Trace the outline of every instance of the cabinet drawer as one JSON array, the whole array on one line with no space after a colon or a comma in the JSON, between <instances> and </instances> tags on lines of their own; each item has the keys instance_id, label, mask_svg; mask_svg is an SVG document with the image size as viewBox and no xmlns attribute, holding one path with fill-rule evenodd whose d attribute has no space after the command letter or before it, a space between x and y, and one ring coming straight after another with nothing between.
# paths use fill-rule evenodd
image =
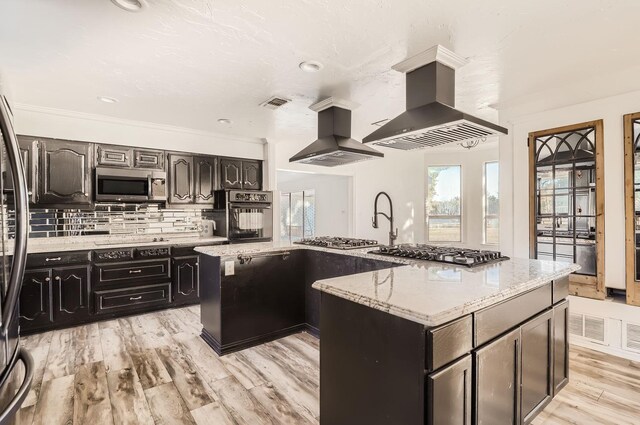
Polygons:
<instances>
[{"instance_id":1,"label":"cabinet drawer","mask_svg":"<svg viewBox=\"0 0 640 425\"><path fill-rule=\"evenodd\" d=\"M93 251L92 255L94 262L120 262L129 260L133 260L134 257L133 252L134 248L119 248L115 249L112 249L96 251Z\"/></svg>"},{"instance_id":2,"label":"cabinet drawer","mask_svg":"<svg viewBox=\"0 0 640 425\"><path fill-rule=\"evenodd\" d=\"M76 251L74 252L57 253L37 254L29 254L27 261L27 268L54 267L61 265L65 266L72 264L88 263L90 259L90 251Z\"/></svg>"},{"instance_id":3,"label":"cabinet drawer","mask_svg":"<svg viewBox=\"0 0 640 425\"><path fill-rule=\"evenodd\" d=\"M167 305L171 303L171 283L163 283L154 285L140 286L132 288L97 291L94 293L95 309L95 314L104 314L112 312L145 307Z\"/></svg>"},{"instance_id":4,"label":"cabinet drawer","mask_svg":"<svg viewBox=\"0 0 640 425\"><path fill-rule=\"evenodd\" d=\"M426 330L426 370L430 372L438 369L470 352L473 347L473 337L472 316L470 315L436 328Z\"/></svg>"},{"instance_id":5,"label":"cabinet drawer","mask_svg":"<svg viewBox=\"0 0 640 425\"><path fill-rule=\"evenodd\" d=\"M494 338L534 316L551 306L552 298L552 293L551 282L543 286L507 300L503 302L479 311L474 314L475 347L479 347Z\"/></svg>"},{"instance_id":6,"label":"cabinet drawer","mask_svg":"<svg viewBox=\"0 0 640 425\"><path fill-rule=\"evenodd\" d=\"M553 305L567 298L569 294L569 276L562 277L564 278L557 279L553 281Z\"/></svg>"},{"instance_id":7,"label":"cabinet drawer","mask_svg":"<svg viewBox=\"0 0 640 425\"><path fill-rule=\"evenodd\" d=\"M144 150L136 149L134 152L134 167L137 168L153 169L164 170L164 151Z\"/></svg>"},{"instance_id":8,"label":"cabinet drawer","mask_svg":"<svg viewBox=\"0 0 640 425\"><path fill-rule=\"evenodd\" d=\"M170 247L151 247L149 248L140 248L136 249L135 254L135 259L143 259L162 258L170 256Z\"/></svg>"},{"instance_id":9,"label":"cabinet drawer","mask_svg":"<svg viewBox=\"0 0 640 425\"><path fill-rule=\"evenodd\" d=\"M96 145L96 160L98 165L130 168L133 163L132 159L133 155L133 149L128 147L105 145Z\"/></svg>"},{"instance_id":10,"label":"cabinet drawer","mask_svg":"<svg viewBox=\"0 0 640 425\"><path fill-rule=\"evenodd\" d=\"M171 277L170 270L170 258L162 260L146 261L140 261L124 263L104 264L95 264L96 285L115 283L125 283L128 281L138 282L142 279L168 279Z\"/></svg>"}]
</instances>

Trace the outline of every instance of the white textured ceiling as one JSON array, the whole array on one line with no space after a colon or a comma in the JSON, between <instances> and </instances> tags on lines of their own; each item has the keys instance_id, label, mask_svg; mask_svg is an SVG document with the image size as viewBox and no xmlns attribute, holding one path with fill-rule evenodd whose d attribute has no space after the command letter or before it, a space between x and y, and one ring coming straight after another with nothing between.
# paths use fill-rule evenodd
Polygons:
<instances>
[{"instance_id":1,"label":"white textured ceiling","mask_svg":"<svg viewBox=\"0 0 640 425\"><path fill-rule=\"evenodd\" d=\"M307 106L329 95L350 99L362 105L353 112L354 136L359 139L374 129L369 123L397 115L404 107L404 76L390 69L394 63L439 43L471 60L457 74L457 107L489 119L496 119L496 110L531 104L547 109L640 88L637 19L640 13L638 0L457 0L437 1L397 0L148 0L150 7L142 13L127 13L106 0L1 0L0 5L0 69L16 102L245 136L300 140L301 147L314 138L316 118ZM275 94L291 98L293 102L274 112L257 105ZM302 73L297 64L304 60L320 60L326 67L317 74ZM100 94L121 100L116 104L106 104L95 100ZM233 120L232 126L221 126L216 120L225 117Z\"/></svg>"}]
</instances>

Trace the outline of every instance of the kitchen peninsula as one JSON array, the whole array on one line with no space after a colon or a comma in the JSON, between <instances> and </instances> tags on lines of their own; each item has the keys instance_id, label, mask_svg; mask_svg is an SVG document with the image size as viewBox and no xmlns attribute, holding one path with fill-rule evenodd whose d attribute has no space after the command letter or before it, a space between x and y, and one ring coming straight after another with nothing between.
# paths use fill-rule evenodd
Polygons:
<instances>
[{"instance_id":1,"label":"kitchen peninsula","mask_svg":"<svg viewBox=\"0 0 640 425\"><path fill-rule=\"evenodd\" d=\"M397 423L402 425L457 423L468 424L529 423L568 381L567 329L568 311L568 275L579 269L578 265L525 259L513 259L472 268L407 258L393 258L370 253L371 249L333 250L325 247L259 243L251 244L199 247L202 310L203 338L221 355L306 329L319 336L322 322L321 367L321 416L324 423L339 425L356 423L381 424Z\"/></svg>"}]
</instances>

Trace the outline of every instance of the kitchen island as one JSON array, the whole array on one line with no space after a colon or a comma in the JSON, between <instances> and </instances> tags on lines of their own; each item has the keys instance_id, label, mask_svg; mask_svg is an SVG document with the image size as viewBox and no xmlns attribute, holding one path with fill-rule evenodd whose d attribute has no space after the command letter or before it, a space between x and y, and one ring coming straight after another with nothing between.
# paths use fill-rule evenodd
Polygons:
<instances>
[{"instance_id":1,"label":"kitchen island","mask_svg":"<svg viewBox=\"0 0 640 425\"><path fill-rule=\"evenodd\" d=\"M473 268L441 264L427 261L386 257L369 253L370 248L342 251L316 247L265 243L195 248L201 255L201 273L203 338L221 354L309 328L310 317L318 321L310 328L321 332L321 417L326 424L472 424L529 423L568 381L567 331L568 313L568 275L580 268L576 265L525 259L515 259ZM233 280L246 264L257 266L243 279ZM243 337L225 344L226 334L242 331ZM261 262L275 258L281 262L276 266Z\"/></svg>"}]
</instances>

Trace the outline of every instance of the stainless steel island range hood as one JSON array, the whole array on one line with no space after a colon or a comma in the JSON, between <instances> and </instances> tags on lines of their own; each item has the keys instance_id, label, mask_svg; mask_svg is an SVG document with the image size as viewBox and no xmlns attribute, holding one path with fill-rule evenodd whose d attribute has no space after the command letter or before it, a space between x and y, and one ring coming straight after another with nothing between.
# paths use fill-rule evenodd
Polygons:
<instances>
[{"instance_id":1,"label":"stainless steel island range hood","mask_svg":"<svg viewBox=\"0 0 640 425\"><path fill-rule=\"evenodd\" d=\"M364 143L405 150L437 146L450 143L460 143L466 141L485 138L499 134L508 134L507 129L492 123L455 109L455 68L463 65L468 61L439 45L408 59L392 67L394 70L406 73L406 111L390 121L363 139Z\"/></svg>"},{"instance_id":2,"label":"stainless steel island range hood","mask_svg":"<svg viewBox=\"0 0 640 425\"><path fill-rule=\"evenodd\" d=\"M289 159L294 162L333 167L375 158L382 158L384 154L351 138L351 110L358 104L331 97L310 106L311 109L318 113L318 139Z\"/></svg>"}]
</instances>

